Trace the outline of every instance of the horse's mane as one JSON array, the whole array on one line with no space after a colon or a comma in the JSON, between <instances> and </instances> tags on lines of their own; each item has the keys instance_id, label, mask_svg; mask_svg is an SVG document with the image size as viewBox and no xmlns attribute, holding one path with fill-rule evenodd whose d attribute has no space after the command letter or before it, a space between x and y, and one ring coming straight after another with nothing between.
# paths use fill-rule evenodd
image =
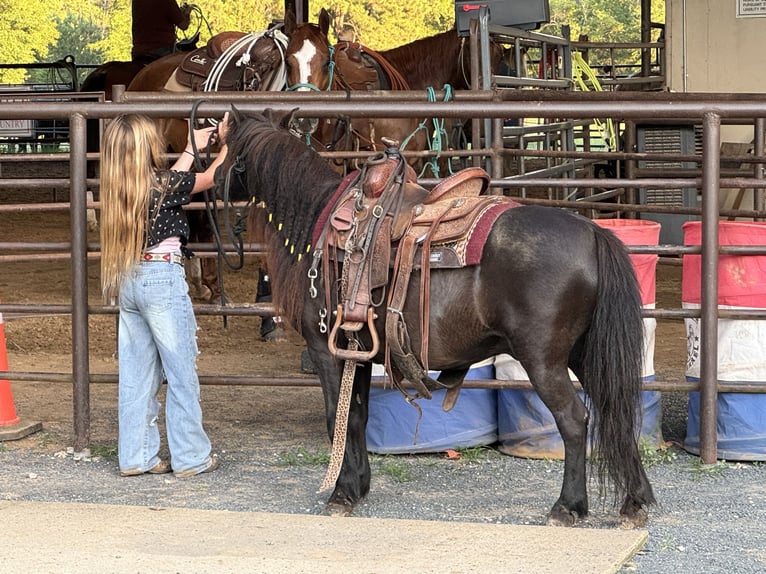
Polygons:
<instances>
[{"instance_id":1,"label":"horse's mane","mask_svg":"<svg viewBox=\"0 0 766 574\"><path fill-rule=\"evenodd\" d=\"M403 75L413 90L420 90L430 86L441 90L444 84L449 84L456 88L468 87L462 85L460 76L458 72L461 46L461 42L455 28L429 37L423 38L402 46L381 52L381 55Z\"/></svg>"},{"instance_id":2,"label":"horse's mane","mask_svg":"<svg viewBox=\"0 0 766 574\"><path fill-rule=\"evenodd\" d=\"M300 333L300 321L305 294L306 274L311 261L312 239L315 223L340 183L341 177L330 168L327 161L286 129L293 114L278 116L268 109L265 115L239 115L235 126L227 136L228 156L239 159L244 169L243 182L255 205L250 214L250 229L254 235L254 241L263 241L267 247L266 263L273 284L272 295L275 304Z\"/></svg>"}]
</instances>

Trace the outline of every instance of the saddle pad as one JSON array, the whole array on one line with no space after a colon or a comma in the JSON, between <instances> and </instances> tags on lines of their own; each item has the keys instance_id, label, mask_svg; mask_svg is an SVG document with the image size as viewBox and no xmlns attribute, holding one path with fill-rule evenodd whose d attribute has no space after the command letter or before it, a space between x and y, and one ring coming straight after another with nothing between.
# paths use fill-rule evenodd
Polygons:
<instances>
[{"instance_id":1,"label":"saddle pad","mask_svg":"<svg viewBox=\"0 0 766 574\"><path fill-rule=\"evenodd\" d=\"M465 250L465 266L477 265L480 262L486 240L494 224L500 215L509 209L518 207L522 205L508 198L507 201L497 204L489 208L485 213L480 216L467 236Z\"/></svg>"},{"instance_id":2,"label":"saddle pad","mask_svg":"<svg viewBox=\"0 0 766 574\"><path fill-rule=\"evenodd\" d=\"M180 93L186 93L192 91L188 86L182 84L178 81L176 76L178 72L178 69L175 69L171 75L163 88L164 92L165 91Z\"/></svg>"}]
</instances>

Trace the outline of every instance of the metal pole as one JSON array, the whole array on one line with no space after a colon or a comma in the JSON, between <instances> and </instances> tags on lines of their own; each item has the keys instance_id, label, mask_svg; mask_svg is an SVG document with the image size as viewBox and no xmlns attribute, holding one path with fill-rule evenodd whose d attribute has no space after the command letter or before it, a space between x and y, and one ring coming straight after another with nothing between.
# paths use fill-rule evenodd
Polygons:
<instances>
[{"instance_id":1,"label":"metal pole","mask_svg":"<svg viewBox=\"0 0 766 574\"><path fill-rule=\"evenodd\" d=\"M762 156L764 152L764 142L765 136L764 131L766 128L766 121L762 118L755 118L754 146L753 153L756 156ZM753 188L753 209L760 211L764 211L765 206L764 189ZM764 163L756 163L754 166L754 178L759 180L764 179ZM760 221L764 218L755 218Z\"/></svg>"},{"instance_id":2,"label":"metal pole","mask_svg":"<svg viewBox=\"0 0 766 574\"><path fill-rule=\"evenodd\" d=\"M719 252L718 221L719 217L720 135L721 117L713 113L706 113L703 118L703 144L701 274L702 279L701 292L701 335L700 404L700 456L705 464L714 464L717 457L717 427L718 325L718 260Z\"/></svg>"},{"instance_id":3,"label":"metal pole","mask_svg":"<svg viewBox=\"0 0 766 574\"><path fill-rule=\"evenodd\" d=\"M70 174L71 181L70 192L71 210L70 214L72 278L72 341L73 375L74 447L75 456L86 454L90 439L89 365L88 358L89 343L88 334L88 283L86 168L86 121L84 116L78 113L72 113L69 118L71 143Z\"/></svg>"},{"instance_id":4,"label":"metal pole","mask_svg":"<svg viewBox=\"0 0 766 574\"><path fill-rule=\"evenodd\" d=\"M491 60L490 56L489 33L489 11L486 6L482 6L479 11L479 25L481 60L484 64L482 71L481 84L481 89L486 91L490 90L492 78L491 79L490 66ZM492 140L492 120L487 117L484 121L484 129L485 147L490 147ZM488 155L485 164L485 170L489 173L493 173L493 159Z\"/></svg>"}]
</instances>

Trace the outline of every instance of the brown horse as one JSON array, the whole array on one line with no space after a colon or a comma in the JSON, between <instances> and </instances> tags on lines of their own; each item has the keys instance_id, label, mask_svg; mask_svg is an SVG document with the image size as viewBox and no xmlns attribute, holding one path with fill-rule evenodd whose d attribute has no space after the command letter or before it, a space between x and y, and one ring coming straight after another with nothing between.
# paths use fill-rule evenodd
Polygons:
<instances>
[{"instance_id":1,"label":"brown horse","mask_svg":"<svg viewBox=\"0 0 766 574\"><path fill-rule=\"evenodd\" d=\"M456 28L452 29L432 36L416 40L410 43L389 50L381 51L381 55L403 76L412 90L425 90L429 88L440 90L447 84L454 89L471 89L471 64L470 43L466 37L459 37ZM502 46L494 42L490 42L490 70L496 71L499 67L503 56Z\"/></svg>"},{"instance_id":2,"label":"brown horse","mask_svg":"<svg viewBox=\"0 0 766 574\"><path fill-rule=\"evenodd\" d=\"M318 24L308 23L298 25L291 10L285 13L285 31L290 38L286 52L287 72L287 89L297 91L356 90L405 90L410 88L394 68L388 65L371 50L352 42L342 42L335 46L331 45L328 38L330 17L326 9L321 9ZM318 119L314 118L297 118L293 127L314 145L321 149L331 151L377 151L387 147L382 138L388 138L403 144L408 141L407 149L425 149L425 135L418 127L418 120L411 118L353 118L339 116ZM347 169L346 162L340 162L335 166L340 171Z\"/></svg>"},{"instance_id":3,"label":"brown horse","mask_svg":"<svg viewBox=\"0 0 766 574\"><path fill-rule=\"evenodd\" d=\"M406 167L396 150L386 150L385 161L369 162L355 180L351 174L344 180L319 157L285 129L292 117L246 116L235 111L231 114L223 174L234 172L225 198L249 201L254 206L252 231L268 245L268 258L280 309L305 340L324 393L327 430L334 445L325 486L331 489L326 511L348 515L370 490L371 472L365 441L372 363L391 359L389 373L403 375L428 399L435 388L449 388L454 399L471 364L502 353L510 353L522 363L537 393L552 413L565 444L563 485L547 519L551 525L571 525L588 513L586 450L588 440L589 412L570 380L568 367L576 374L591 403L593 455L598 477L614 485L615 502L620 501L620 521L626 526L642 526L655 499L640 458L637 439L642 380L643 328L639 287L626 248L613 234L585 218L556 207L520 206L500 196L480 197L478 185L472 195L457 193L457 180L429 192L406 178ZM486 229L464 265L439 266L439 241L421 243L420 265L405 265L406 278L390 269L391 260L400 261L422 232L405 227L414 218L443 221L448 209L474 201L494 201L493 217L480 219L476 227ZM388 249L400 222L404 224L396 255ZM335 232L352 228L347 242L334 242ZM476 169L468 176L488 183L489 175ZM437 382L425 376L426 367L441 372ZM368 233L378 220L387 234ZM417 197L422 203L393 201L397 198ZM446 232L441 238L449 243L457 236ZM381 190L377 182L399 182ZM367 316L360 326L353 315ZM369 256L372 268L361 265ZM402 356L402 345L413 353Z\"/></svg>"},{"instance_id":4,"label":"brown horse","mask_svg":"<svg viewBox=\"0 0 766 574\"><path fill-rule=\"evenodd\" d=\"M471 89L471 68L472 60L468 38L459 36L455 27L451 29L392 49L382 51L381 55L403 76L412 90L445 90L447 99L452 90L462 90ZM471 120L453 119L451 129L445 129L443 119L433 118L430 127L431 138L430 149L438 151L445 148L454 149L464 149L469 141ZM502 45L490 40L489 65L490 73L497 73L502 63L504 52ZM453 160L442 159L429 161L429 166L437 178L443 170L452 171Z\"/></svg>"},{"instance_id":5,"label":"brown horse","mask_svg":"<svg viewBox=\"0 0 766 574\"><path fill-rule=\"evenodd\" d=\"M155 92L178 93L198 91L213 91L216 86L222 91L240 91L281 90L284 85L284 52L288 39L277 27L266 31L250 34L239 32L223 32L213 36L206 46L190 53L174 53L150 63L141 69L128 86L128 92ZM205 258L201 262L200 277L195 277L196 270L192 269L190 281L196 297L214 301L222 296L218 279L220 274L215 259ZM187 121L174 118L162 118L157 120L170 150L179 154L185 148L188 132ZM213 242L214 235L208 214L203 211L193 210L188 213L192 230L191 242ZM278 340L284 337L282 329L276 326L272 318L264 318L261 331L262 337L269 340ZM259 285L256 301L270 301L270 292L268 279L264 277ZM189 85L182 84L181 79L187 69L211 74L206 77L186 74ZM213 65L196 70L192 66L195 62L208 62Z\"/></svg>"}]
</instances>

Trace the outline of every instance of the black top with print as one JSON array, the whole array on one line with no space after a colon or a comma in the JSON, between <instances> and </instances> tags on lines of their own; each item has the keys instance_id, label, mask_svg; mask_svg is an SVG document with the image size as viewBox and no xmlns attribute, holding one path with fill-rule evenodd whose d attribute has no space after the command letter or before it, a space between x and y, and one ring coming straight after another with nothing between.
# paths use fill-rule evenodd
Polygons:
<instances>
[{"instance_id":1,"label":"black top with print","mask_svg":"<svg viewBox=\"0 0 766 574\"><path fill-rule=\"evenodd\" d=\"M190 195L196 181L196 174L192 172L181 172L169 170L163 170L156 173L157 188L152 190L149 205L149 225L146 249L150 249L169 237L179 236L183 245L187 244L190 231L188 220L182 206L190 203ZM162 203L158 204L162 197Z\"/></svg>"}]
</instances>

